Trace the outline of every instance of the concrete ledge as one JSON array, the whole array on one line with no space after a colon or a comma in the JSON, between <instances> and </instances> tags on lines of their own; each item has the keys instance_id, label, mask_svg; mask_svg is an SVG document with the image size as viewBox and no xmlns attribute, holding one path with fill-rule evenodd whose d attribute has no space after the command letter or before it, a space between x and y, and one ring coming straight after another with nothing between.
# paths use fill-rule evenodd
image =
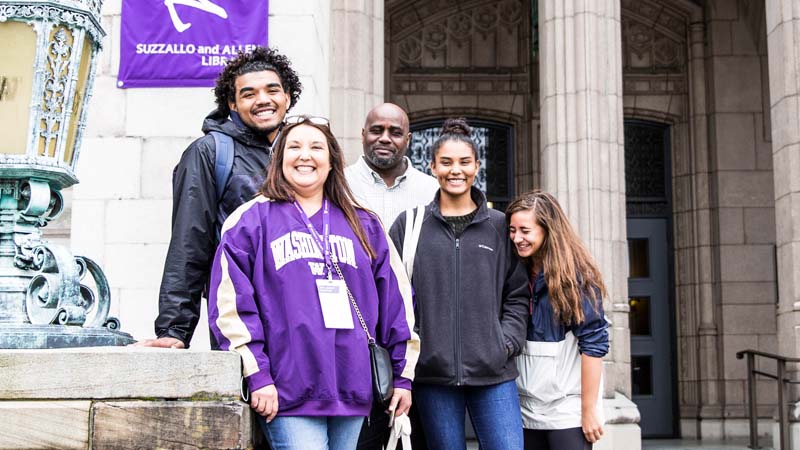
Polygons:
<instances>
[{"instance_id":1,"label":"concrete ledge","mask_svg":"<svg viewBox=\"0 0 800 450\"><path fill-rule=\"evenodd\" d=\"M130 401L128 402L96 402L92 409L92 448L101 449L164 448L175 449L241 449L252 448L251 425L251 411L247 404L237 401L223 402L205 401Z\"/></svg>"},{"instance_id":2,"label":"concrete ledge","mask_svg":"<svg viewBox=\"0 0 800 450\"><path fill-rule=\"evenodd\" d=\"M88 448L90 401L0 401L0 449L84 449Z\"/></svg>"},{"instance_id":3,"label":"concrete ledge","mask_svg":"<svg viewBox=\"0 0 800 450\"><path fill-rule=\"evenodd\" d=\"M616 392L614 398L606 398L603 400L605 417L604 434L600 441L595 444L593 448L596 450L641 450L641 430L639 425L640 419L640 415L636 404L619 392Z\"/></svg>"},{"instance_id":4,"label":"concrete ledge","mask_svg":"<svg viewBox=\"0 0 800 450\"><path fill-rule=\"evenodd\" d=\"M594 450L642 450L641 432L640 427L636 424L609 424L604 427L604 435L593 447Z\"/></svg>"},{"instance_id":5,"label":"concrete ledge","mask_svg":"<svg viewBox=\"0 0 800 450\"><path fill-rule=\"evenodd\" d=\"M94 347L88 348L45 350L0 350L0 365L2 372L0 379L0 399L109 399L150 398L237 399L240 391L240 357L233 352L220 352L128 347Z\"/></svg>"},{"instance_id":6,"label":"concrete ledge","mask_svg":"<svg viewBox=\"0 0 800 450\"><path fill-rule=\"evenodd\" d=\"M605 419L605 424L636 424L638 429L641 418L636 404L619 392L616 392L614 398L607 398L603 399Z\"/></svg>"}]
</instances>

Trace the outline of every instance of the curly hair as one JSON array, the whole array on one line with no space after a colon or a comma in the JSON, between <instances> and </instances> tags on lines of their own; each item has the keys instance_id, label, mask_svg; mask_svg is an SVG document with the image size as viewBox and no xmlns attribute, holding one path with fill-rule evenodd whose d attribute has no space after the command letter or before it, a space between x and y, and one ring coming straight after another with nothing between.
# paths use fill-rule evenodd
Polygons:
<instances>
[{"instance_id":1,"label":"curly hair","mask_svg":"<svg viewBox=\"0 0 800 450\"><path fill-rule=\"evenodd\" d=\"M239 52L237 57L227 62L226 66L217 78L214 90L218 111L226 115L230 112L229 104L235 102L235 82L238 77L248 73L268 70L276 73L280 79L284 91L290 94L291 100L289 109L296 104L302 91L302 87L297 74L292 68L290 60L285 56L277 52L277 50L266 47L258 47L251 52Z\"/></svg>"}]
</instances>

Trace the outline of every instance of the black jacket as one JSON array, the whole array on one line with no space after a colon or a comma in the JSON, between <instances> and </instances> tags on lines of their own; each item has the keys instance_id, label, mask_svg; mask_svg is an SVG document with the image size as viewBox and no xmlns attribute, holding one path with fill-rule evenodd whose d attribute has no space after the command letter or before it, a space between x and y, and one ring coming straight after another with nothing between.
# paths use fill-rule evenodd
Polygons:
<instances>
[{"instance_id":1,"label":"black jacket","mask_svg":"<svg viewBox=\"0 0 800 450\"><path fill-rule=\"evenodd\" d=\"M217 242L217 228L236 207L253 198L263 181L270 158L270 144L266 136L258 136L249 129L236 124L214 110L205 119L202 129L206 135L196 140L185 150L173 174L173 193L172 232L159 294L159 314L155 322L155 332L158 337L175 337L188 346L199 319L201 297L207 282ZM234 141L234 163L221 201L217 202L215 184L215 142L209 131L218 131L232 137Z\"/></svg>"},{"instance_id":2,"label":"black jacket","mask_svg":"<svg viewBox=\"0 0 800 450\"><path fill-rule=\"evenodd\" d=\"M442 216L439 206L440 192L427 206L414 261L412 285L415 293L416 322L421 344L421 351L414 381L440 385L491 385L517 378L517 370L512 358L521 351L525 343L530 295L526 271L513 251L504 214L487 207L485 198L479 190L472 188L472 196L479 209L473 220L456 240L452 228ZM405 231L406 214L400 214L391 228L390 235L401 256Z\"/></svg>"}]
</instances>

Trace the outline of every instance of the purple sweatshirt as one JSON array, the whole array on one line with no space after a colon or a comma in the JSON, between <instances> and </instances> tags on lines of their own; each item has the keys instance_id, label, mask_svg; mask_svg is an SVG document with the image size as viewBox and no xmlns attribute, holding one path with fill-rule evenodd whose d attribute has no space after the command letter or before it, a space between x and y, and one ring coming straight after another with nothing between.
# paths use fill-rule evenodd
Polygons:
<instances>
[{"instance_id":1,"label":"purple sweatshirt","mask_svg":"<svg viewBox=\"0 0 800 450\"><path fill-rule=\"evenodd\" d=\"M260 196L238 208L225 222L212 269L209 292L209 319L211 330L223 350L234 350L242 356L244 374L251 392L274 383L279 396L279 416L347 416L368 415L372 402L370 365L367 338L351 306L354 329L325 329L315 280L326 277L324 257L293 203L272 201ZM362 210L357 213L377 258L371 261L338 205L330 204L330 245L369 330L379 344L389 351L394 367L394 387L410 389L419 350L419 340L413 329L414 317L411 302L411 289L401 261L376 217ZM309 219L321 235L323 213L322 209Z\"/></svg>"}]
</instances>

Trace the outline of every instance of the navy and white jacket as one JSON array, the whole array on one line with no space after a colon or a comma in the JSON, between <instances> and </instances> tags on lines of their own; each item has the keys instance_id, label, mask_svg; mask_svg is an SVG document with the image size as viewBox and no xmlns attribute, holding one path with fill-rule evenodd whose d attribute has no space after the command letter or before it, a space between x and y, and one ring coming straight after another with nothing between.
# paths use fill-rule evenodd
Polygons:
<instances>
[{"instance_id":1,"label":"navy and white jacket","mask_svg":"<svg viewBox=\"0 0 800 450\"><path fill-rule=\"evenodd\" d=\"M520 375L517 379L524 428L546 430L563 429L581 427L581 354L596 357L606 356L609 348L608 323L605 319L601 301L595 309L589 296L583 297L583 309L585 320L579 324L567 325L555 319L544 274L540 271L533 281L532 291L531 314L527 329L527 341L522 353L516 360ZM597 417L601 424L604 420L602 402L603 382L601 377L597 405Z\"/></svg>"}]
</instances>

